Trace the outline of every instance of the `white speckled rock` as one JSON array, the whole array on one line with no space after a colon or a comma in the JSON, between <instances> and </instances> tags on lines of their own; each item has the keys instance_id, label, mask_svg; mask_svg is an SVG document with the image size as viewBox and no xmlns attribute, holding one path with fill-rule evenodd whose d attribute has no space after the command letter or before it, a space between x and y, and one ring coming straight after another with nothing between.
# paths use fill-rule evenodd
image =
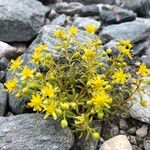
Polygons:
<instances>
[{"instance_id":1,"label":"white speckled rock","mask_svg":"<svg viewBox=\"0 0 150 150\"><path fill-rule=\"evenodd\" d=\"M116 136L112 138L105 142L104 141L104 145L103 143L99 150L132 150L131 144L130 143L125 135L119 135L117 136Z\"/></svg>"},{"instance_id":2,"label":"white speckled rock","mask_svg":"<svg viewBox=\"0 0 150 150\"><path fill-rule=\"evenodd\" d=\"M150 124L150 94L149 96L150 90L150 85L145 84L144 87L146 93L145 94L143 93L137 93L134 95L135 101L133 103L132 107L130 109L130 113L131 117L132 117L143 122L148 123ZM139 102L141 98L141 97L145 100L147 101L147 108L143 107Z\"/></svg>"}]
</instances>

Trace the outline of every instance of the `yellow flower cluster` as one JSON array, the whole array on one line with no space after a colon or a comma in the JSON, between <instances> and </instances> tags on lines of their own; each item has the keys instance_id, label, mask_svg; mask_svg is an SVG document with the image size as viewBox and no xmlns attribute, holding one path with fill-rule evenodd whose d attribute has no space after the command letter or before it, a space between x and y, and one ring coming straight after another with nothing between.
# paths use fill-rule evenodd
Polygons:
<instances>
[{"instance_id":1,"label":"yellow flower cluster","mask_svg":"<svg viewBox=\"0 0 150 150\"><path fill-rule=\"evenodd\" d=\"M28 66L24 66L23 60L19 57L15 60L11 60L10 68L9 70L16 74L13 78L5 82L5 86L8 92L14 93L17 97L21 97L25 96L28 97L28 107L33 108L33 111L37 111L45 114L44 119L50 116L60 121L62 128L69 127L79 133L80 133L80 137L86 134L86 139L91 135L95 140L99 140L100 135L96 130L93 125L94 120L97 119L102 120L111 118L112 115L116 114L123 107L127 100L132 98L133 92L140 87L141 79L150 73L149 69L142 63L139 68L130 74L129 71L128 61L132 60L132 45L131 41L122 39L117 42L118 53L114 56L111 54L113 50L109 48L105 51L101 51L98 49L102 48L102 43L98 36L95 34L96 30L96 26L92 25L88 25L85 29L86 34L91 36L91 39L83 42L80 41L78 37L78 28L72 26L68 29L59 28L53 33L53 37L58 39L55 50L62 53L64 61L57 61L54 56L48 52L48 47L46 44L42 43L35 48L31 56L31 64L34 64L35 68L31 68ZM145 100L141 100L141 105L146 108L146 104ZM133 73L137 75L137 77L133 77ZM133 84L135 88L132 89ZM126 59L128 56L130 59Z\"/></svg>"}]
</instances>

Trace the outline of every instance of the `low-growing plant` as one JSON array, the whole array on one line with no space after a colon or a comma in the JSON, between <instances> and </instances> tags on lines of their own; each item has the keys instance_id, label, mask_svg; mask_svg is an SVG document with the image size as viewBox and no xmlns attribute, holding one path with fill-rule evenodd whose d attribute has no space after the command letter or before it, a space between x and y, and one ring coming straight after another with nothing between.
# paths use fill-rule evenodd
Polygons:
<instances>
[{"instance_id":1,"label":"low-growing plant","mask_svg":"<svg viewBox=\"0 0 150 150\"><path fill-rule=\"evenodd\" d=\"M96 27L92 25L86 26L86 34L89 38L82 43L78 38L78 29L72 25L66 32L65 29L59 28L54 32L53 37L58 39L55 49L57 51L61 54L59 59L56 60L54 56L47 51L49 48L43 42L35 48L30 61L36 66L33 70L28 66L22 66L23 61L20 56L15 60L11 60L11 65L8 71L12 71L15 74L13 78L5 83L8 92L15 94L17 98L28 97L27 107L31 107L35 111L40 112L45 114L45 118L52 116L55 120L59 120L62 127L64 128L69 126L73 131L79 133L80 137L84 135L86 139L91 135L97 141L100 137L100 133L93 127L94 120L106 120L120 113L129 107L129 103L133 98L135 92L141 89L141 84L144 80L144 76L150 73L145 64L142 63L139 67L134 69L128 64L132 58L132 43L128 40L122 39L115 44L118 50L113 56L112 53L112 49L103 50L102 42L99 37L95 33ZM145 108L147 104L146 100L141 99L141 103Z\"/></svg>"}]
</instances>

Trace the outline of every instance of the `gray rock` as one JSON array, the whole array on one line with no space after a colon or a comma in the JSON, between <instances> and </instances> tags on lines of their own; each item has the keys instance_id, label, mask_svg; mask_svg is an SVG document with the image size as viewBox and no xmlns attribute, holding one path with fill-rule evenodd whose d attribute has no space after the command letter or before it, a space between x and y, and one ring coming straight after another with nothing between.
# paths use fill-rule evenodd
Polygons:
<instances>
[{"instance_id":1,"label":"gray rock","mask_svg":"<svg viewBox=\"0 0 150 150\"><path fill-rule=\"evenodd\" d=\"M131 21L135 20L136 16L136 14L132 11L126 9L122 9L122 8L110 5L106 5L101 4L97 5L99 8L99 10L100 16L105 23L112 24L124 22Z\"/></svg>"},{"instance_id":2,"label":"gray rock","mask_svg":"<svg viewBox=\"0 0 150 150\"><path fill-rule=\"evenodd\" d=\"M147 66L148 67L150 67L150 56L144 55L140 58Z\"/></svg>"},{"instance_id":3,"label":"gray rock","mask_svg":"<svg viewBox=\"0 0 150 150\"><path fill-rule=\"evenodd\" d=\"M6 71L1 70L0 73L0 83L4 83L5 81L5 79Z\"/></svg>"},{"instance_id":4,"label":"gray rock","mask_svg":"<svg viewBox=\"0 0 150 150\"><path fill-rule=\"evenodd\" d=\"M130 143L125 135L120 135L116 136L112 138L105 142L104 143L100 148L99 150L113 150L111 149L116 150L132 150L131 144Z\"/></svg>"},{"instance_id":5,"label":"gray rock","mask_svg":"<svg viewBox=\"0 0 150 150\"><path fill-rule=\"evenodd\" d=\"M126 1L118 0L121 2L120 5L125 8L132 10L138 14L138 16L142 17L146 17L149 16L150 6L150 1L148 0L133 0L135 1L131 0L124 0Z\"/></svg>"},{"instance_id":6,"label":"gray rock","mask_svg":"<svg viewBox=\"0 0 150 150\"><path fill-rule=\"evenodd\" d=\"M64 14L63 14L59 16L54 19L50 24L53 25L57 25L62 26L66 24L67 20L67 16Z\"/></svg>"},{"instance_id":7,"label":"gray rock","mask_svg":"<svg viewBox=\"0 0 150 150\"><path fill-rule=\"evenodd\" d=\"M98 16L99 15L99 11L98 6L93 4L94 5L84 5L81 10L79 15L83 17L92 16Z\"/></svg>"},{"instance_id":8,"label":"gray rock","mask_svg":"<svg viewBox=\"0 0 150 150\"><path fill-rule=\"evenodd\" d=\"M123 130L127 130L129 127L129 126L125 119L120 119L119 124L119 128Z\"/></svg>"},{"instance_id":9,"label":"gray rock","mask_svg":"<svg viewBox=\"0 0 150 150\"><path fill-rule=\"evenodd\" d=\"M76 14L79 14L80 13L83 6L83 4L76 2L69 3L63 2L61 3L57 3L56 6L56 12L60 14L64 14L72 16Z\"/></svg>"},{"instance_id":10,"label":"gray rock","mask_svg":"<svg viewBox=\"0 0 150 150\"><path fill-rule=\"evenodd\" d=\"M144 149L146 150L150 150L150 140L145 140L144 143Z\"/></svg>"},{"instance_id":11,"label":"gray rock","mask_svg":"<svg viewBox=\"0 0 150 150\"><path fill-rule=\"evenodd\" d=\"M80 139L77 138L75 142L73 148L72 146L72 150L78 150L76 149L87 150L96 150L98 146L98 141L93 140L91 136L87 141L85 141L85 137L83 137ZM94 124L94 128L97 129L97 130L100 134L102 127L101 122L95 121Z\"/></svg>"},{"instance_id":12,"label":"gray rock","mask_svg":"<svg viewBox=\"0 0 150 150\"><path fill-rule=\"evenodd\" d=\"M107 4L115 4L116 3L115 0L65 0L63 1L70 2L80 2L87 5L92 4L102 3Z\"/></svg>"},{"instance_id":13,"label":"gray rock","mask_svg":"<svg viewBox=\"0 0 150 150\"><path fill-rule=\"evenodd\" d=\"M135 136L131 136L130 134L129 139L129 140L131 144L135 144L136 145L137 144L136 137Z\"/></svg>"},{"instance_id":14,"label":"gray rock","mask_svg":"<svg viewBox=\"0 0 150 150\"><path fill-rule=\"evenodd\" d=\"M123 23L115 25L110 25L106 27L105 26L100 34L100 36L106 36L110 37L115 40L118 40L122 38L127 39L128 39L134 42L138 42L144 39L149 36L150 32L150 19L147 19L137 18L135 21Z\"/></svg>"},{"instance_id":15,"label":"gray rock","mask_svg":"<svg viewBox=\"0 0 150 150\"><path fill-rule=\"evenodd\" d=\"M139 92L141 93L138 92L133 95L134 99L135 99L131 108L130 109L130 116L136 119L146 123L150 123L150 98L149 94L150 90L150 86L147 84L143 84L142 86L145 92L146 93L141 92L143 93ZM140 102L141 98L147 101L147 105L148 104L146 108L141 105Z\"/></svg>"},{"instance_id":16,"label":"gray rock","mask_svg":"<svg viewBox=\"0 0 150 150\"><path fill-rule=\"evenodd\" d=\"M136 135L142 137L146 136L148 132L148 125L144 124L143 126L136 131Z\"/></svg>"},{"instance_id":17,"label":"gray rock","mask_svg":"<svg viewBox=\"0 0 150 150\"><path fill-rule=\"evenodd\" d=\"M8 44L4 42L0 41L0 58L4 57L11 58L12 55L15 55L15 57L18 53L18 49L15 47Z\"/></svg>"},{"instance_id":18,"label":"gray rock","mask_svg":"<svg viewBox=\"0 0 150 150\"><path fill-rule=\"evenodd\" d=\"M132 145L132 150L142 150L142 148L141 148L136 145Z\"/></svg>"},{"instance_id":19,"label":"gray rock","mask_svg":"<svg viewBox=\"0 0 150 150\"><path fill-rule=\"evenodd\" d=\"M45 15L49 10L47 7L42 5L42 3L35 0L11 0L1 0L0 3L0 29L1 33L0 36L0 40L8 42L17 41L28 41L35 37L37 34L40 28L44 25Z\"/></svg>"},{"instance_id":20,"label":"gray rock","mask_svg":"<svg viewBox=\"0 0 150 150\"><path fill-rule=\"evenodd\" d=\"M27 107L26 106L27 101L28 103L28 98L24 97L23 97L20 99L16 98L15 95L13 95L9 93L8 98L9 99L8 102L10 109L14 114L20 114L30 112L32 112L31 109L30 109ZM23 54L21 57L23 61L23 66L27 65L28 66L33 69L34 68L33 64L30 63L30 57L32 57L28 54ZM14 76L14 75L11 71L7 71L6 78L6 80L9 80L13 78Z\"/></svg>"},{"instance_id":21,"label":"gray rock","mask_svg":"<svg viewBox=\"0 0 150 150\"><path fill-rule=\"evenodd\" d=\"M104 123L103 126L103 130L102 134L104 134L101 136L105 139L108 139L113 137L119 134L119 129L117 125L113 123L109 124Z\"/></svg>"},{"instance_id":22,"label":"gray rock","mask_svg":"<svg viewBox=\"0 0 150 150\"><path fill-rule=\"evenodd\" d=\"M59 40L53 37L52 36L55 30L57 29L68 30L64 28L59 26L58 26L47 25L43 27L40 31L38 36L37 37L32 43L29 47L27 52L30 53L32 53L34 48L39 44L43 43L47 45L50 48L47 51L51 53L56 59L61 57L61 53L56 51L55 49L55 45L57 44ZM85 31L79 30L77 34L77 36L80 42L83 42L88 40L93 37L90 37L92 36L87 35Z\"/></svg>"},{"instance_id":23,"label":"gray rock","mask_svg":"<svg viewBox=\"0 0 150 150\"><path fill-rule=\"evenodd\" d=\"M101 22L99 21L97 21L88 17L76 17L73 23L74 25L81 29L86 29L84 28L88 25L95 25L98 31L99 27L100 29Z\"/></svg>"},{"instance_id":24,"label":"gray rock","mask_svg":"<svg viewBox=\"0 0 150 150\"><path fill-rule=\"evenodd\" d=\"M9 63L9 60L7 58L3 57L0 59L0 70L6 70Z\"/></svg>"},{"instance_id":25,"label":"gray rock","mask_svg":"<svg viewBox=\"0 0 150 150\"><path fill-rule=\"evenodd\" d=\"M43 115L39 114L25 114L21 115L6 117L1 117L0 120L1 127L0 132L0 137L1 135L0 142L0 149L3 150L9 149L10 150L42 150L40 149L47 150L68 150L70 149L72 145L74 140L73 136L71 132L68 128L64 129L62 129L58 122L50 118L47 120L43 119Z\"/></svg>"},{"instance_id":26,"label":"gray rock","mask_svg":"<svg viewBox=\"0 0 150 150\"><path fill-rule=\"evenodd\" d=\"M136 127L132 127L128 129L127 132L132 135L133 133L134 135L136 131Z\"/></svg>"},{"instance_id":27,"label":"gray rock","mask_svg":"<svg viewBox=\"0 0 150 150\"><path fill-rule=\"evenodd\" d=\"M6 112L7 98L7 92L6 92L4 87L3 84L0 83L0 116L4 116Z\"/></svg>"}]
</instances>

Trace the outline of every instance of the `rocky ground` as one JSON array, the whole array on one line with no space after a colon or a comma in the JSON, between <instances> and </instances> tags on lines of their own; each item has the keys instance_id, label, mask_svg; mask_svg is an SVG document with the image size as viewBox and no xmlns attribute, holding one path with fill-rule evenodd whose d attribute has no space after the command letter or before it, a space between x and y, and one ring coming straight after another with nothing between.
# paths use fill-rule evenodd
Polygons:
<instances>
[{"instance_id":1,"label":"rocky ground","mask_svg":"<svg viewBox=\"0 0 150 150\"><path fill-rule=\"evenodd\" d=\"M150 150L150 96L145 94L142 96L147 98L149 104L147 108L144 108L135 102L129 111L131 115L127 118L120 118L109 123L103 123L95 122L95 124L101 132L101 138L97 143L91 139L87 142L82 139L78 140L71 132L69 128L63 130L60 126L59 123L51 119L47 120L44 120L42 115L31 113L33 112L25 107L26 99L18 100L12 95L5 92L3 83L13 75L8 71L6 71L9 66L10 59L14 59L20 55L25 61L24 65L29 65L33 68L29 62L31 53L34 46L42 42L48 45L51 53L56 53L52 50L56 41L50 36L56 27L61 26L66 27L73 24L80 29L79 36L81 40L85 39L84 27L89 24L94 24L98 28L97 33L104 43L104 48L110 47L115 51L116 48L114 43L120 38L124 38L132 40L134 44L133 52L135 61L133 63L135 64L141 61L145 62L150 68L150 0L66 0L62 1L48 0L0 0L0 116L0 149L4 150L81 150L132 150ZM150 92L150 87L146 87L148 92ZM137 95L137 101L139 98Z\"/></svg>"}]
</instances>

